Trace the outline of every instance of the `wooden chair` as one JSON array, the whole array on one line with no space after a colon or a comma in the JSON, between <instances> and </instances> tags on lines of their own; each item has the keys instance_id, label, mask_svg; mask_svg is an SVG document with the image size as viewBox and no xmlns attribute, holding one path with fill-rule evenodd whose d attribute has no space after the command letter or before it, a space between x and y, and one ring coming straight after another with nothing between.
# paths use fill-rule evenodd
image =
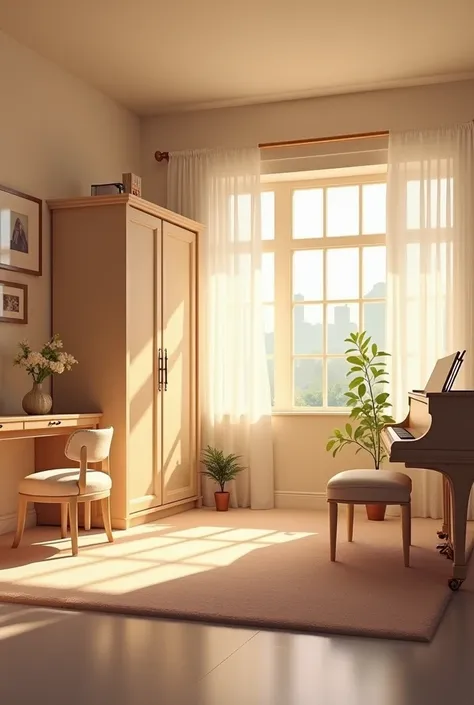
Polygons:
<instances>
[{"instance_id":1,"label":"wooden chair","mask_svg":"<svg viewBox=\"0 0 474 705\"><path fill-rule=\"evenodd\" d=\"M376 504L401 505L402 521L403 554L405 567L409 567L409 559L411 540L411 495L412 483L410 477L403 473L386 470L368 470L362 469L343 471L332 477L327 484L327 500L329 504L330 544L330 556L332 562L336 560L337 521L338 517L338 503L348 504L348 519L347 530L349 543L353 540L354 504Z\"/></svg>"},{"instance_id":2,"label":"wooden chair","mask_svg":"<svg viewBox=\"0 0 474 705\"><path fill-rule=\"evenodd\" d=\"M91 501L100 500L105 531L109 542L113 542L110 511L110 494L112 482L108 471L88 469L88 463L98 463L108 460L113 434L113 427L103 429L74 431L70 436L65 447L65 455L68 459L80 462L79 468L63 468L40 471L27 476L20 482L17 528L12 547L17 549L22 538L26 520L28 502L61 504L61 537L65 538L67 534L68 510L70 524L73 556L78 554L78 503L85 502L84 525L86 530L90 529L91 519Z\"/></svg>"}]
</instances>

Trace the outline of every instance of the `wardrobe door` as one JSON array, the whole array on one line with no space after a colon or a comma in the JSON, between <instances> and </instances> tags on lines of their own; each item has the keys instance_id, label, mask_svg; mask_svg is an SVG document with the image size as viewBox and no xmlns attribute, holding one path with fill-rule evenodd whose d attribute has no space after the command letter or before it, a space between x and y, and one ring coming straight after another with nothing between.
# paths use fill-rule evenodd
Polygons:
<instances>
[{"instance_id":1,"label":"wardrobe door","mask_svg":"<svg viewBox=\"0 0 474 705\"><path fill-rule=\"evenodd\" d=\"M196 234L178 226L163 221L162 286L163 316L162 323L164 348L167 372L163 394L162 439L162 495L164 504L177 501L195 496L197 491L196 472L197 467L196 456L196 240Z\"/></svg>"},{"instance_id":2,"label":"wardrobe door","mask_svg":"<svg viewBox=\"0 0 474 705\"><path fill-rule=\"evenodd\" d=\"M160 462L161 416L158 368L157 364L161 331L161 290L160 285L161 259L161 220L130 207L127 230L127 366L128 423L127 474L127 491L129 512L136 512L159 506L162 500L161 491Z\"/></svg>"}]
</instances>

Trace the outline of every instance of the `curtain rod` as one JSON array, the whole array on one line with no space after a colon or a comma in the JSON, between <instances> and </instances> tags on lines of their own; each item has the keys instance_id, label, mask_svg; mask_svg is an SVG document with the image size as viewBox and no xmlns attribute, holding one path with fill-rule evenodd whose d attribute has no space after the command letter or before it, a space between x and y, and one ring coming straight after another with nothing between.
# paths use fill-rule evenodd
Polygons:
<instances>
[{"instance_id":1,"label":"curtain rod","mask_svg":"<svg viewBox=\"0 0 474 705\"><path fill-rule=\"evenodd\" d=\"M318 138L312 138L286 141L263 143L258 144L258 149L268 149L282 147L288 147L309 145L314 144L336 142L375 138L386 137L390 134L388 130L377 131L362 133L357 133L342 135L330 136ZM165 161L169 161L169 152L155 151L155 158L158 162Z\"/></svg>"}]
</instances>

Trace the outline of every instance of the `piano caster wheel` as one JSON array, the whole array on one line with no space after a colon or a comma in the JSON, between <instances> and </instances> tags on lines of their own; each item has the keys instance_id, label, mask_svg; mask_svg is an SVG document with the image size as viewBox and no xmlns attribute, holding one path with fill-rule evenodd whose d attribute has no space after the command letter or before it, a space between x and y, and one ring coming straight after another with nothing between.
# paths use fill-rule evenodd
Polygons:
<instances>
[{"instance_id":1,"label":"piano caster wheel","mask_svg":"<svg viewBox=\"0 0 474 705\"><path fill-rule=\"evenodd\" d=\"M437 532L437 535L439 539L444 540L448 538L448 535L441 530Z\"/></svg>"},{"instance_id":2,"label":"piano caster wheel","mask_svg":"<svg viewBox=\"0 0 474 705\"><path fill-rule=\"evenodd\" d=\"M448 584L449 588L453 591L458 591L461 586L463 582L463 580L459 579L449 579Z\"/></svg>"}]
</instances>

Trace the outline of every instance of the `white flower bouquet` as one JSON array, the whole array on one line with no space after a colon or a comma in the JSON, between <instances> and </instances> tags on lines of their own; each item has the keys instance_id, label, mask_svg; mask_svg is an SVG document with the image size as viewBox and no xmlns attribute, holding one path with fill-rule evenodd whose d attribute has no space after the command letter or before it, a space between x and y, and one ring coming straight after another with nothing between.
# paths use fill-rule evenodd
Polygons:
<instances>
[{"instance_id":1,"label":"white flower bouquet","mask_svg":"<svg viewBox=\"0 0 474 705\"><path fill-rule=\"evenodd\" d=\"M27 341L23 341L19 343L20 351L14 359L13 364L24 368L36 384L40 384L48 377L53 374L61 374L65 371L71 370L72 366L78 362L72 355L62 351L63 343L57 333L45 344L39 352L33 351Z\"/></svg>"}]
</instances>

